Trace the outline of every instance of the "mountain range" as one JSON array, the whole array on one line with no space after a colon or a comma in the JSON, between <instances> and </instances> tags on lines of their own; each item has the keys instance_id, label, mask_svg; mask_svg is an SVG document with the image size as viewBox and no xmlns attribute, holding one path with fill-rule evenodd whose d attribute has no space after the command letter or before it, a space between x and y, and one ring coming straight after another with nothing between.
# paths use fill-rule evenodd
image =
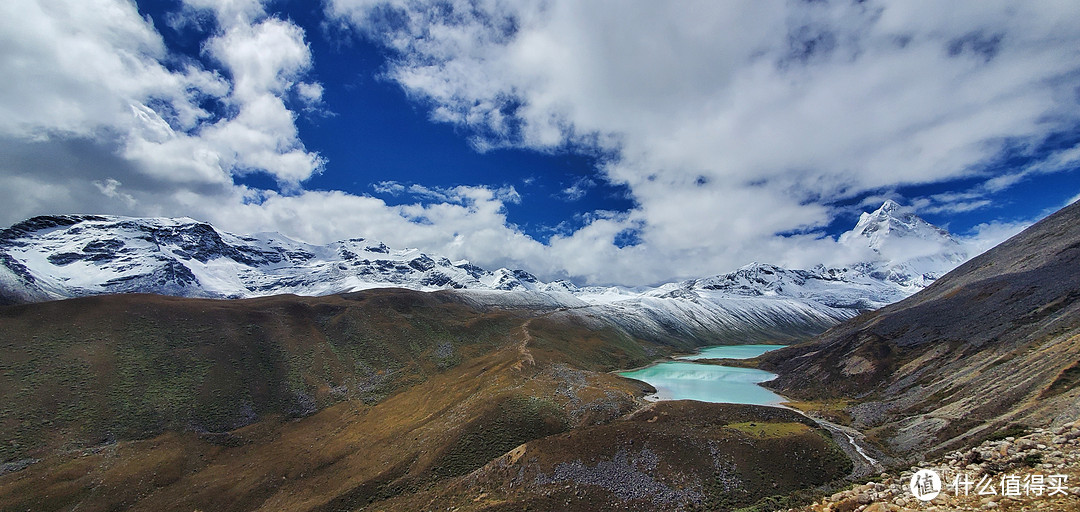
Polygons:
<instances>
[{"instance_id":1,"label":"mountain range","mask_svg":"<svg viewBox=\"0 0 1080 512\"><path fill-rule=\"evenodd\" d=\"M1077 473L1063 453L1019 446L1025 432L1052 432L1054 446L1077 442L1071 426L1080 413L1078 356L1080 204L1073 204L939 278L930 269L937 256L916 255L917 262L887 259L900 228L922 225L887 211L868 214L844 243L866 240L866 250L883 256L857 268L793 270L758 263L728 274L641 290L572 288L503 290L481 287L423 292L386 288L314 297L291 295L225 300L119 293L0 306L0 478L0 510L471 510L786 510L813 503L850 484L857 456L902 474L906 465L959 447L951 462L1004 475L1023 468ZM703 345L769 337L783 332L802 342L741 363L779 373L769 385L791 400L786 408L679 401L647 402L653 387L614 373ZM825 313L862 310L857 278L882 288L918 287L910 278L934 281L905 299L841 322ZM830 510L884 509L878 492L896 479L858 486ZM30 272L36 263L30 241L11 237L25 244L6 254ZM970 449L986 438L1002 440L993 450ZM814 314L828 319L815 327L823 334L808 338ZM169 253L197 250L166 241Z\"/></svg>"},{"instance_id":2,"label":"mountain range","mask_svg":"<svg viewBox=\"0 0 1080 512\"><path fill-rule=\"evenodd\" d=\"M320 246L299 242L274 232L240 236L188 218L136 218L94 215L38 216L0 231L0 303L23 303L111 293L150 293L183 297L242 298L287 294L322 296L376 288L394 287L425 291L457 289L479 305L563 308L588 308L634 332L697 337L751 334L749 341L768 338L784 341L816 333L840 321L902 299L967 259L962 247L947 232L928 223L889 200L874 213L864 213L854 229L842 235L839 241L866 256L864 261L845 267L798 270L756 262L729 273L644 288L578 286L568 281L544 282L525 270L501 268L490 272L465 260L456 261L410 249L393 249L381 242L357 237Z\"/></svg>"}]
</instances>

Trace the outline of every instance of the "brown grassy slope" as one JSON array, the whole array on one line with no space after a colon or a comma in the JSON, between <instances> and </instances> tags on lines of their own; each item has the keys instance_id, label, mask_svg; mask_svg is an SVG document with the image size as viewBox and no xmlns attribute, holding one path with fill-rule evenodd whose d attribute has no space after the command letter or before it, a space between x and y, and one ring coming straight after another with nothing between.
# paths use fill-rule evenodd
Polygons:
<instances>
[{"instance_id":1,"label":"brown grassy slope","mask_svg":"<svg viewBox=\"0 0 1080 512\"><path fill-rule=\"evenodd\" d=\"M704 504L717 496L716 466L694 466L704 449L744 446L752 449L716 452L727 467L750 470L759 480L744 480L744 502L818 482L784 476L776 488L762 488L759 472L771 471L769 464L789 467L791 452L840 455L824 438L789 418L771 419L772 409L730 417L695 406L662 405L673 419L612 422L641 405L642 384L605 372L640 364L670 348L635 339L618 330L568 312L480 310L460 302L453 294L381 290L340 297L277 297L239 301L192 300L150 296L113 296L0 308L0 375L4 460L29 466L0 476L0 510L292 510L319 511L457 506L471 501L475 471L524 443L550 464L536 467L546 475L582 454L585 474L619 457L623 441L649 448L659 463L637 467L635 475L658 482ZM609 489L611 483L586 481L573 487L603 509L637 502ZM552 498L552 483L505 493L507 503L561 506L563 498ZM485 476L483 486L511 489L498 471ZM833 477L809 456L803 462L829 479Z\"/></svg>"},{"instance_id":2,"label":"brown grassy slope","mask_svg":"<svg viewBox=\"0 0 1080 512\"><path fill-rule=\"evenodd\" d=\"M40 456L42 449L96 444L110 440L144 438L169 430L224 431L239 427L271 413L299 417L347 398L375 402L395 390L421 381L464 360L506 344L507 332L521 320L507 313L479 313L438 295L399 291L380 291L346 297L304 298L287 296L239 301L195 300L146 295L96 297L0 308L0 396L4 397L0 420L0 460Z\"/></svg>"},{"instance_id":3,"label":"brown grassy slope","mask_svg":"<svg viewBox=\"0 0 1080 512\"><path fill-rule=\"evenodd\" d=\"M855 405L847 408L857 426L867 429L897 455L915 457L973 443L1014 422L1038 426L1069 421L1080 415L1077 363L1080 359L1080 232L1080 204L1072 204L997 247L969 261L924 290L907 299L837 326L809 343L763 355L760 367L781 374L770 386L789 396L807 399L850 398Z\"/></svg>"},{"instance_id":4,"label":"brown grassy slope","mask_svg":"<svg viewBox=\"0 0 1080 512\"><path fill-rule=\"evenodd\" d=\"M21 472L0 477L0 509L60 510L79 504L79 510L108 510L116 508L147 510L353 510L380 499L424 487L439 478L470 471L488 461L467 457L474 454L493 457L527 440L571 427L572 413L559 398L541 399L536 396L554 396L550 381L514 367L518 360L514 351L504 350L472 361L398 393L372 407L353 400L339 403L304 419L281 421L274 417L229 433L228 439L210 438L193 433L168 433L149 440L119 443L99 449L53 455ZM626 388L622 399L610 400L612 415L624 412L633 403ZM501 429L488 438L469 437L481 425L500 425ZM617 389L617 383L605 383L604 389Z\"/></svg>"},{"instance_id":5,"label":"brown grassy slope","mask_svg":"<svg viewBox=\"0 0 1080 512\"><path fill-rule=\"evenodd\" d=\"M768 407L681 401L655 403L622 419L601 425L576 429L523 444L471 474L418 493L400 496L371 507L375 510L453 509L463 511L562 510L590 511L624 510L724 510L752 505L773 496L773 506L784 505L790 493L846 476L852 465L824 431L804 417L789 410Z\"/></svg>"},{"instance_id":6,"label":"brown grassy slope","mask_svg":"<svg viewBox=\"0 0 1080 512\"><path fill-rule=\"evenodd\" d=\"M644 363L641 343L607 327L589 328L568 319L550 319L534 312L480 311L458 302L452 294L427 294L401 290L377 290L341 297L278 297L237 301L196 300L134 295L89 298L0 309L0 375L4 461L44 459L24 470L0 476L0 508L107 510L117 507L156 510L345 510L470 471L523 442L580 425L607 422L634 407L640 384L596 371Z\"/></svg>"}]
</instances>

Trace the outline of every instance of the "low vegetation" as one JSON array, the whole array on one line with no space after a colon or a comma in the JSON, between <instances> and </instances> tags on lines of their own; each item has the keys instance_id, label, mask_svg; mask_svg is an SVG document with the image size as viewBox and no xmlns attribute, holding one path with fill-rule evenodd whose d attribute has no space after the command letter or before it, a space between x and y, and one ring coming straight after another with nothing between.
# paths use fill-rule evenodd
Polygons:
<instances>
[{"instance_id":1,"label":"low vegetation","mask_svg":"<svg viewBox=\"0 0 1080 512\"><path fill-rule=\"evenodd\" d=\"M0 308L0 510L390 510L457 507L461 510L518 510L528 506L551 509L607 510L613 502L653 509L754 505L759 499L811 487L846 474L850 464L832 441L801 415L779 409L678 402L646 406L641 398L647 386L608 372L641 365L660 355L686 349L638 339L568 312L480 309L461 303L453 294L379 290L338 297L306 298L287 296L237 301L179 299L144 295L97 297ZM641 488L660 492L641 497Z\"/></svg>"}]
</instances>

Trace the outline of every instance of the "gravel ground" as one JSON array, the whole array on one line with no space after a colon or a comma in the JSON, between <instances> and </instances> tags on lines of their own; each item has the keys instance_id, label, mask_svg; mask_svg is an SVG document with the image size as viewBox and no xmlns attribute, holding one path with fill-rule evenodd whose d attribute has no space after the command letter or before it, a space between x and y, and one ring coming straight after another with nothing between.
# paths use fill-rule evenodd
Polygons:
<instances>
[{"instance_id":1,"label":"gravel ground","mask_svg":"<svg viewBox=\"0 0 1080 512\"><path fill-rule=\"evenodd\" d=\"M1080 421L1052 429L1038 429L1027 435L986 442L974 448L951 452L935 461L911 467L898 475L883 474L877 479L827 497L812 505L792 510L822 512L971 511L991 510L1003 511L1080 511ZM929 501L919 501L909 487L916 472L925 469L933 469L941 478L941 492Z\"/></svg>"}]
</instances>

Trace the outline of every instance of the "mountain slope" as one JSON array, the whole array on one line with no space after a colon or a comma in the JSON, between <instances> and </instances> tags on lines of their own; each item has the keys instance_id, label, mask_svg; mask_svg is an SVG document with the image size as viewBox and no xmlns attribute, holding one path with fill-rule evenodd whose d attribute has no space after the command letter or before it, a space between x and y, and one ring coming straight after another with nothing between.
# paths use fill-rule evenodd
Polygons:
<instances>
[{"instance_id":1,"label":"mountain slope","mask_svg":"<svg viewBox=\"0 0 1080 512\"><path fill-rule=\"evenodd\" d=\"M863 213L855 227L839 237L839 242L853 248L869 248L875 256L857 266L861 271L874 277L906 287L923 288L969 258L966 250L946 231L927 222L894 201L888 200L873 213Z\"/></svg>"},{"instance_id":2,"label":"mountain slope","mask_svg":"<svg viewBox=\"0 0 1080 512\"><path fill-rule=\"evenodd\" d=\"M896 454L911 458L974 442L1011 423L1039 426L1062 423L1080 417L1080 271L1080 203L1074 203L989 251L956 268L924 290L904 300L834 327L812 342L763 355L761 367L781 375L768 385L790 396L802 398L845 398L854 404L847 409L857 427L865 429Z\"/></svg>"},{"instance_id":3,"label":"mountain slope","mask_svg":"<svg viewBox=\"0 0 1080 512\"><path fill-rule=\"evenodd\" d=\"M317 246L294 241L274 232L250 236L233 235L192 219L140 218L65 215L32 218L0 232L0 268L5 273L0 280L8 302L32 301L101 294L138 292L193 297L238 298L290 293L317 296L381 287L403 287L420 290L475 288L512 290L535 288L536 278L523 271L501 269L492 273L463 261L455 264L444 258L434 259L414 249L394 250L379 242L358 238Z\"/></svg>"},{"instance_id":4,"label":"mountain slope","mask_svg":"<svg viewBox=\"0 0 1080 512\"><path fill-rule=\"evenodd\" d=\"M474 307L459 293L382 289L329 297L279 296L229 301L123 294L0 307L0 510L300 510L495 510L541 503L558 510L664 510L721 500L734 488L739 503L751 504L770 495L817 485L846 473L844 453L808 419L772 408L691 403L669 403L652 411L655 416L619 419L643 405L648 386L609 372L638 365L690 345L666 346L635 338L574 311ZM493 465L527 445L529 471L542 471L547 480L492 471L477 482L474 472ZM643 498L633 482L648 482L664 499ZM562 440L591 448L584 462ZM696 451L693 465L679 460ZM798 457L765 456L797 452ZM605 468L625 470L612 476Z\"/></svg>"},{"instance_id":5,"label":"mountain slope","mask_svg":"<svg viewBox=\"0 0 1080 512\"><path fill-rule=\"evenodd\" d=\"M637 336L656 340L681 338L697 344L768 342L794 343L858 314L902 299L936 276L925 272L916 279L900 279L909 263L874 252L905 240L939 241L948 254L932 260L940 264L956 254L949 235L889 202L872 214L864 214L853 234L845 235L845 243L866 245L869 261L848 268L793 270L758 262L726 274L668 284L656 288L580 287L566 281L544 283L526 271L501 269L493 271L412 250L394 250L379 242L357 238L318 246L301 243L272 232L240 237L190 219L140 218L76 215L37 217L0 231L0 302L21 303L90 295L136 292L188 297L243 298L289 293L313 297L373 288L398 287L419 290L456 289L478 306L538 309L575 308Z\"/></svg>"}]
</instances>

